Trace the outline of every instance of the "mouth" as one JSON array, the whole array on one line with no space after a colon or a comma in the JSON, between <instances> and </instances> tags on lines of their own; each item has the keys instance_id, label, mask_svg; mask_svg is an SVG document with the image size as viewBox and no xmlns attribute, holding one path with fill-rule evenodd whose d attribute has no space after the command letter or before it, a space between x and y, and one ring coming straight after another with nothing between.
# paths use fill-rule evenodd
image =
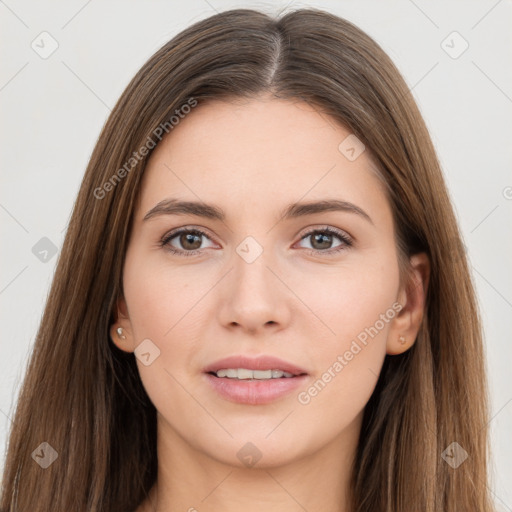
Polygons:
<instances>
[{"instance_id":1,"label":"mouth","mask_svg":"<svg viewBox=\"0 0 512 512\"><path fill-rule=\"evenodd\" d=\"M262 356L256 359L252 359L242 356L233 356L216 362L205 368L203 372L206 380L212 389L222 398L234 403L250 405L264 405L275 401L284 397L305 383L309 376L305 370L291 363L269 356Z\"/></svg>"},{"instance_id":2,"label":"mouth","mask_svg":"<svg viewBox=\"0 0 512 512\"><path fill-rule=\"evenodd\" d=\"M290 378L302 375L307 374L306 370L292 363L276 357L267 355L263 355L253 358L243 355L234 355L216 361L203 369L204 372L212 374L220 378L229 378L242 380L253 379L258 380L283 378Z\"/></svg>"},{"instance_id":3,"label":"mouth","mask_svg":"<svg viewBox=\"0 0 512 512\"><path fill-rule=\"evenodd\" d=\"M287 379L307 375L306 373L302 373L296 374L277 369L259 370L255 370L243 368L227 368L216 371L207 372L207 373L218 378L224 378L236 380L257 381L265 381L284 378Z\"/></svg>"}]
</instances>

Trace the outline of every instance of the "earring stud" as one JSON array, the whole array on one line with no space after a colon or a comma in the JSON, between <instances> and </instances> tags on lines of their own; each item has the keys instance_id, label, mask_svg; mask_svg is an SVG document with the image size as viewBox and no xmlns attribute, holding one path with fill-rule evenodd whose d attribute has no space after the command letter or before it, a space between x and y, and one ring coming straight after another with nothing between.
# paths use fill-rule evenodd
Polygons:
<instances>
[{"instance_id":1,"label":"earring stud","mask_svg":"<svg viewBox=\"0 0 512 512\"><path fill-rule=\"evenodd\" d=\"M398 339L399 343L403 345L406 344L406 338L402 335L400 335Z\"/></svg>"},{"instance_id":2,"label":"earring stud","mask_svg":"<svg viewBox=\"0 0 512 512\"><path fill-rule=\"evenodd\" d=\"M124 330L120 327L117 328L117 333L120 338L124 340L125 338L126 340L126 336L124 336L123 331Z\"/></svg>"}]
</instances>

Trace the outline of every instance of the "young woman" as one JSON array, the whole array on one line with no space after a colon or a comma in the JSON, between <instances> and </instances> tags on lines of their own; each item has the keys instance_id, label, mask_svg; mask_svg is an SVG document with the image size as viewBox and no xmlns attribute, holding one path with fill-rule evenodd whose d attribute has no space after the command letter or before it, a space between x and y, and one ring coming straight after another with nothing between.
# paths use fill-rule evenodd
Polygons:
<instances>
[{"instance_id":1,"label":"young woman","mask_svg":"<svg viewBox=\"0 0 512 512\"><path fill-rule=\"evenodd\" d=\"M142 67L122 95L100 135L78 195L10 433L1 500L1 511L157 512L239 510L361 512L449 512L493 510L487 487L487 402L480 320L459 232L430 136L405 82L389 58L373 40L349 22L320 10L302 9L274 19L252 10L231 10L198 22L167 43Z\"/></svg>"}]
</instances>

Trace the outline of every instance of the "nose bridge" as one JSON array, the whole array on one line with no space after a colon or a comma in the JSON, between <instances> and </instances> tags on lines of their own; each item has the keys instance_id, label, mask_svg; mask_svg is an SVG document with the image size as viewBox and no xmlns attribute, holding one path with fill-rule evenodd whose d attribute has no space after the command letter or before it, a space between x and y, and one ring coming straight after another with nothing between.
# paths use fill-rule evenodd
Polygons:
<instances>
[{"instance_id":1,"label":"nose bridge","mask_svg":"<svg viewBox=\"0 0 512 512\"><path fill-rule=\"evenodd\" d=\"M232 260L232 269L228 282L228 290L225 296L226 300L222 306L222 321L225 325L236 323L252 331L270 323L281 323L285 321L286 299L283 293L283 287L274 273L279 274L276 265L275 254L271 246L265 246L254 237L248 236L236 247ZM266 244L269 244L270 237L266 237Z\"/></svg>"},{"instance_id":2,"label":"nose bridge","mask_svg":"<svg viewBox=\"0 0 512 512\"><path fill-rule=\"evenodd\" d=\"M275 288L275 282L276 278L270 270L275 264L274 251L269 242L270 237L259 236L259 240L252 236L247 236L236 248L233 260L234 267L234 273L233 277L236 289L244 293L250 293L252 289L253 294L266 294L272 292Z\"/></svg>"}]
</instances>

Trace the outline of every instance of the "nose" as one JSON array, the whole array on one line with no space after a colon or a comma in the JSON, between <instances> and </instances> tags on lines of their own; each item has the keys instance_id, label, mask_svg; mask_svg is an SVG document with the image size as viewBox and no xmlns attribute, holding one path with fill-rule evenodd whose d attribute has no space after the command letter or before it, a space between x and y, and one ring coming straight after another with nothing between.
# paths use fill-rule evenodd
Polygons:
<instances>
[{"instance_id":1,"label":"nose","mask_svg":"<svg viewBox=\"0 0 512 512\"><path fill-rule=\"evenodd\" d=\"M232 269L224 280L220 299L219 320L222 325L231 329L237 328L253 334L270 329L279 330L285 327L289 323L291 314L290 307L290 301L293 296L286 285L274 258L271 257L270 250L264 250L254 261L250 262L237 254L234 255Z\"/></svg>"}]
</instances>

